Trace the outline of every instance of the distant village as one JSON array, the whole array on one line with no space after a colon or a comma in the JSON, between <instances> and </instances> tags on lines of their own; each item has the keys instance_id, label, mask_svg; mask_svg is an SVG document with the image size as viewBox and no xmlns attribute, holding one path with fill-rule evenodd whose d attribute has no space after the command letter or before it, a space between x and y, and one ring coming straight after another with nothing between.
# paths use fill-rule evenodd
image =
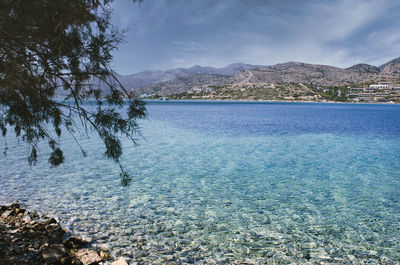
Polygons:
<instances>
[{"instance_id":1,"label":"distant village","mask_svg":"<svg viewBox=\"0 0 400 265\"><path fill-rule=\"evenodd\" d=\"M294 100L317 101L325 101L358 102L377 102L400 103L400 84L396 84L388 82L383 82L376 84L371 84L364 87L351 87L351 86L339 88L325 87L313 87L311 91L308 87L302 84L289 83L278 87L274 84L269 85L267 90L265 86L255 87L256 86L243 88L246 91L238 97L236 93L240 93L238 89L234 89L228 86L217 86L201 85L193 87L185 92L166 96L161 96L156 93L148 94L142 94L140 98L155 98L165 100L170 98L175 99L237 99L270 100ZM276 94L263 94L265 91L273 91L270 89L275 89ZM298 88L307 88L300 92ZM260 90L254 90L258 88Z\"/></svg>"},{"instance_id":2,"label":"distant village","mask_svg":"<svg viewBox=\"0 0 400 265\"><path fill-rule=\"evenodd\" d=\"M400 85L387 82L382 82L378 84L372 84L367 87L363 88L349 88L349 89L346 95L349 101L358 102L388 102L392 101L399 102L400 100Z\"/></svg>"}]
</instances>

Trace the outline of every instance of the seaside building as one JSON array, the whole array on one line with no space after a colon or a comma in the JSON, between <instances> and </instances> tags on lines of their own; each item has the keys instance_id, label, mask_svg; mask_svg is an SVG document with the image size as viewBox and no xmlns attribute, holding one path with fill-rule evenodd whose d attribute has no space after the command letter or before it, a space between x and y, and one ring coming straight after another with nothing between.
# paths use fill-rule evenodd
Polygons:
<instances>
[{"instance_id":1,"label":"seaside building","mask_svg":"<svg viewBox=\"0 0 400 265\"><path fill-rule=\"evenodd\" d=\"M376 92L375 97L388 97L391 95L388 93L377 93Z\"/></svg>"},{"instance_id":2,"label":"seaside building","mask_svg":"<svg viewBox=\"0 0 400 265\"><path fill-rule=\"evenodd\" d=\"M364 88L351 88L349 91L349 93L359 93L364 91Z\"/></svg>"},{"instance_id":3,"label":"seaside building","mask_svg":"<svg viewBox=\"0 0 400 265\"><path fill-rule=\"evenodd\" d=\"M378 84L372 84L369 86L369 90L373 89L378 90L389 90L393 89L394 85L393 83L387 82L382 82Z\"/></svg>"},{"instance_id":4,"label":"seaside building","mask_svg":"<svg viewBox=\"0 0 400 265\"><path fill-rule=\"evenodd\" d=\"M371 84L370 86L363 88L350 88L346 94L349 100L354 101L369 101L367 102L374 101L382 102L395 101L400 101L400 84L395 84L388 82L382 82L378 84Z\"/></svg>"}]
</instances>

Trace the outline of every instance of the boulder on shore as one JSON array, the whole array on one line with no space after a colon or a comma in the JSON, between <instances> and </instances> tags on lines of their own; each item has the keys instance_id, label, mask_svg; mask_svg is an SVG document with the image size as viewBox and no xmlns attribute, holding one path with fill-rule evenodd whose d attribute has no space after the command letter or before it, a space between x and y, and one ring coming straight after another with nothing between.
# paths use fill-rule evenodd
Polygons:
<instances>
[{"instance_id":1,"label":"boulder on shore","mask_svg":"<svg viewBox=\"0 0 400 265\"><path fill-rule=\"evenodd\" d=\"M75 255L80 262L84 265L91 265L96 264L102 260L102 259L96 251L89 249L82 249L75 253Z\"/></svg>"},{"instance_id":2,"label":"boulder on shore","mask_svg":"<svg viewBox=\"0 0 400 265\"><path fill-rule=\"evenodd\" d=\"M42 256L46 263L56 263L63 257L67 255L67 251L63 244L56 244L47 248L42 251Z\"/></svg>"},{"instance_id":3,"label":"boulder on shore","mask_svg":"<svg viewBox=\"0 0 400 265\"><path fill-rule=\"evenodd\" d=\"M68 233L59 223L56 219L46 216L40 216L37 212L31 213L24 209L23 210L19 204L15 203L8 206L0 206L0 264L70 264L83 265L96 264L110 257L103 249L101 255L95 250L82 248L88 245L89 242L74 236L70 236L67 240L63 240Z\"/></svg>"}]
</instances>

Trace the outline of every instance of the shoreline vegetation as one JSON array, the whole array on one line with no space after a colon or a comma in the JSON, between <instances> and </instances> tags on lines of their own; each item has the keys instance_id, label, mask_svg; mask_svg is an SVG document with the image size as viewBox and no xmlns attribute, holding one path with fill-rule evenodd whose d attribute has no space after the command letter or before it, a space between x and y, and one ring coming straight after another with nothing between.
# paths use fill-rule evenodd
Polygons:
<instances>
[{"instance_id":1,"label":"shoreline vegetation","mask_svg":"<svg viewBox=\"0 0 400 265\"><path fill-rule=\"evenodd\" d=\"M116 260L109 254L107 250L100 248L93 248L88 240L72 235L69 231L62 227L55 218L35 212L30 212L17 202L10 205L4 205L0 206L0 264L29 264L33 265L40 264L64 264L87 265L101 264L124 265L129 264L122 258Z\"/></svg>"},{"instance_id":2,"label":"shoreline vegetation","mask_svg":"<svg viewBox=\"0 0 400 265\"><path fill-rule=\"evenodd\" d=\"M259 83L220 85L221 86L204 85L199 87L195 87L183 92L175 93L168 93L168 91L154 93L149 95L142 93L141 98L165 99L212 100L274 101L305 102L321 102L382 103L400 103L400 81L395 83L386 82L358 84L358 83L347 86L324 86L302 83L285 83L281 84L273 83L269 84Z\"/></svg>"}]
</instances>

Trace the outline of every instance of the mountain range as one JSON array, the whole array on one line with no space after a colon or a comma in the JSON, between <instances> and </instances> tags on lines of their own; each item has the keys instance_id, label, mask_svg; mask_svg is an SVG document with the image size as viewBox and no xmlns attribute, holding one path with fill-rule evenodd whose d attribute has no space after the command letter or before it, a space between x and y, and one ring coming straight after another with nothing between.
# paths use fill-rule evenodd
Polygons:
<instances>
[{"instance_id":1,"label":"mountain range","mask_svg":"<svg viewBox=\"0 0 400 265\"><path fill-rule=\"evenodd\" d=\"M135 92L136 95L147 94L156 94L163 96L190 91L199 87L212 86L232 86L242 89L250 85L257 86L262 86L274 84L286 84L291 83L306 84L325 87L332 86L342 86L360 83L368 83L385 81L396 82L400 82L400 57L379 66L375 66L366 64L357 64L348 68L341 68L327 65L311 64L299 62L291 62L267 66L238 63L232 64L222 68L206 67L196 65L190 68L180 68L165 70L145 71L129 75L117 75L122 84L129 90Z\"/></svg>"},{"instance_id":2,"label":"mountain range","mask_svg":"<svg viewBox=\"0 0 400 265\"><path fill-rule=\"evenodd\" d=\"M175 79L184 78L197 75L212 75L231 76L244 70L259 68L263 66L245 64L241 63L235 63L222 68L217 68L205 66L205 67L197 65L190 68L178 68L166 70L156 70L152 71L148 70L134 74L122 76L123 75L118 75L118 77L124 84L128 89L133 89L145 86L151 85L155 85L170 81Z\"/></svg>"}]
</instances>

